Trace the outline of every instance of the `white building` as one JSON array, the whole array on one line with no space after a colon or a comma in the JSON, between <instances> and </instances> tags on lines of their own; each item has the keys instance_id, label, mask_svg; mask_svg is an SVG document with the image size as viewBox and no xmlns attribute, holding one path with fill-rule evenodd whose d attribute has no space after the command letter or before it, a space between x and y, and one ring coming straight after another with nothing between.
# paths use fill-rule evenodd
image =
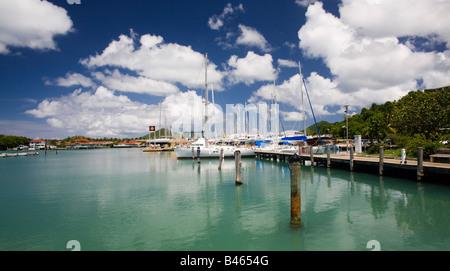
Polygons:
<instances>
[{"instance_id":1,"label":"white building","mask_svg":"<svg viewBox=\"0 0 450 271\"><path fill-rule=\"evenodd\" d=\"M39 149L45 149L46 142L45 140L37 139L38 140L33 140L29 142L29 144L30 148Z\"/></svg>"}]
</instances>

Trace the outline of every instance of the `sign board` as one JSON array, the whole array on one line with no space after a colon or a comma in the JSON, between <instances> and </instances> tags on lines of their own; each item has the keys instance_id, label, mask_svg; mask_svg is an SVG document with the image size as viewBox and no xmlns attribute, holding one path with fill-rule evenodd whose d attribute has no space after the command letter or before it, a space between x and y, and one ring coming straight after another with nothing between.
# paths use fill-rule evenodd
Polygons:
<instances>
[{"instance_id":1,"label":"sign board","mask_svg":"<svg viewBox=\"0 0 450 271\"><path fill-rule=\"evenodd\" d=\"M154 132L155 130L155 126L149 126L149 130L150 132Z\"/></svg>"}]
</instances>

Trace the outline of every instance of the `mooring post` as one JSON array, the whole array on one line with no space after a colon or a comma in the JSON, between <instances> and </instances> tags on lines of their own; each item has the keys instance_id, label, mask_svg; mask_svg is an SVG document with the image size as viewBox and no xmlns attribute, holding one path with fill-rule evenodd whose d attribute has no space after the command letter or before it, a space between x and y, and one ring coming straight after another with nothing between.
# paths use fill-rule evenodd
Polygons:
<instances>
[{"instance_id":1,"label":"mooring post","mask_svg":"<svg viewBox=\"0 0 450 271\"><path fill-rule=\"evenodd\" d=\"M330 145L327 145L327 168L330 168L331 165L330 160Z\"/></svg>"},{"instance_id":2,"label":"mooring post","mask_svg":"<svg viewBox=\"0 0 450 271\"><path fill-rule=\"evenodd\" d=\"M218 170L221 170L222 163L223 159L223 155L224 151L223 149L224 148L220 149L219 156L219 163Z\"/></svg>"},{"instance_id":3,"label":"mooring post","mask_svg":"<svg viewBox=\"0 0 450 271\"><path fill-rule=\"evenodd\" d=\"M401 149L401 164L403 165L407 163L406 160L406 151L405 149Z\"/></svg>"},{"instance_id":4,"label":"mooring post","mask_svg":"<svg viewBox=\"0 0 450 271\"><path fill-rule=\"evenodd\" d=\"M382 145L379 149L379 174L380 176L383 175L383 166L384 152L384 148Z\"/></svg>"},{"instance_id":5,"label":"mooring post","mask_svg":"<svg viewBox=\"0 0 450 271\"><path fill-rule=\"evenodd\" d=\"M417 166L417 181L422 181L423 175L424 177L423 166L423 147L419 147L418 149Z\"/></svg>"},{"instance_id":6,"label":"mooring post","mask_svg":"<svg viewBox=\"0 0 450 271\"><path fill-rule=\"evenodd\" d=\"M353 147L350 147L350 171L353 171L354 169L354 152Z\"/></svg>"},{"instance_id":7,"label":"mooring post","mask_svg":"<svg viewBox=\"0 0 450 271\"><path fill-rule=\"evenodd\" d=\"M312 145L311 147L310 145L310 155L311 167L315 166L313 165L314 163L313 149Z\"/></svg>"},{"instance_id":8,"label":"mooring post","mask_svg":"<svg viewBox=\"0 0 450 271\"><path fill-rule=\"evenodd\" d=\"M195 157L195 154L194 147L192 147L192 159L196 158Z\"/></svg>"},{"instance_id":9,"label":"mooring post","mask_svg":"<svg viewBox=\"0 0 450 271\"><path fill-rule=\"evenodd\" d=\"M242 180L241 163L241 155L240 150L236 150L234 154L235 154L235 158L236 176L236 185L240 185L242 184Z\"/></svg>"},{"instance_id":10,"label":"mooring post","mask_svg":"<svg viewBox=\"0 0 450 271\"><path fill-rule=\"evenodd\" d=\"M198 163L200 163L200 147L197 147L197 155Z\"/></svg>"},{"instance_id":11,"label":"mooring post","mask_svg":"<svg viewBox=\"0 0 450 271\"><path fill-rule=\"evenodd\" d=\"M301 192L300 188L301 170L301 158L296 153L289 158L289 163L288 163L290 171L291 191L291 215L290 222L291 226L297 227L301 227Z\"/></svg>"}]
</instances>

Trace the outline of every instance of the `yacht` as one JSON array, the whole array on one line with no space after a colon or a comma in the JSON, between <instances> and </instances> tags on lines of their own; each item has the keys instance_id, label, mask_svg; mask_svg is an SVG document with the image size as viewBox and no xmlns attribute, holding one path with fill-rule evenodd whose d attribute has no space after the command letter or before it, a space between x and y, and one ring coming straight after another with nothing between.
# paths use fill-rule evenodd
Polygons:
<instances>
[{"instance_id":1,"label":"yacht","mask_svg":"<svg viewBox=\"0 0 450 271\"><path fill-rule=\"evenodd\" d=\"M242 157L254 157L255 155L253 149L248 148L244 147L234 146L226 146L219 145L207 144L205 138L200 138L194 142L189 146L180 146L174 149L178 159L197 158L198 156L198 151L200 151L199 155L201 159L202 158L219 158L220 154L220 150L223 150L223 154L224 158L234 158L236 151L240 151Z\"/></svg>"}]
</instances>

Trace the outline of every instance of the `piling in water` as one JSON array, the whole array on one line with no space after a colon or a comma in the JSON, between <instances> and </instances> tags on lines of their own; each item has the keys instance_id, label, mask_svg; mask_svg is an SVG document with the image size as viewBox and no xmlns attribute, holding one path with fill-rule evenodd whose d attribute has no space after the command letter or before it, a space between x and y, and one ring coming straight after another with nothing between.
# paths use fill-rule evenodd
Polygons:
<instances>
[{"instance_id":1,"label":"piling in water","mask_svg":"<svg viewBox=\"0 0 450 271\"><path fill-rule=\"evenodd\" d=\"M197 155L198 163L200 163L200 147L197 147Z\"/></svg>"},{"instance_id":2,"label":"piling in water","mask_svg":"<svg viewBox=\"0 0 450 271\"><path fill-rule=\"evenodd\" d=\"M223 160L224 150L222 149L220 149L219 158L219 163L218 170L221 170Z\"/></svg>"},{"instance_id":3,"label":"piling in water","mask_svg":"<svg viewBox=\"0 0 450 271\"><path fill-rule=\"evenodd\" d=\"M418 148L417 166L417 181L422 181L423 175L424 177L423 166L423 148L421 147Z\"/></svg>"},{"instance_id":4,"label":"piling in water","mask_svg":"<svg viewBox=\"0 0 450 271\"><path fill-rule=\"evenodd\" d=\"M350 147L350 162L349 160L350 166L350 171L353 171L354 169L354 152L353 147Z\"/></svg>"},{"instance_id":5,"label":"piling in water","mask_svg":"<svg viewBox=\"0 0 450 271\"><path fill-rule=\"evenodd\" d=\"M384 157L384 148L381 146L379 149L379 175L382 176L383 174L383 167L384 165L383 166L384 161L383 163Z\"/></svg>"},{"instance_id":6,"label":"piling in water","mask_svg":"<svg viewBox=\"0 0 450 271\"><path fill-rule=\"evenodd\" d=\"M239 150L236 150L234 154L235 154L235 158L236 176L236 185L241 185L242 183L242 179L241 164L242 166L241 159L241 154Z\"/></svg>"},{"instance_id":7,"label":"piling in water","mask_svg":"<svg viewBox=\"0 0 450 271\"><path fill-rule=\"evenodd\" d=\"M297 227L301 227L301 199L300 182L301 174L300 176L301 170L301 161L300 156L295 154L289 158L290 179L291 183L291 217L290 222L291 226Z\"/></svg>"},{"instance_id":8,"label":"piling in water","mask_svg":"<svg viewBox=\"0 0 450 271\"><path fill-rule=\"evenodd\" d=\"M331 164L330 157L330 145L327 145L327 168L330 168Z\"/></svg>"}]
</instances>

